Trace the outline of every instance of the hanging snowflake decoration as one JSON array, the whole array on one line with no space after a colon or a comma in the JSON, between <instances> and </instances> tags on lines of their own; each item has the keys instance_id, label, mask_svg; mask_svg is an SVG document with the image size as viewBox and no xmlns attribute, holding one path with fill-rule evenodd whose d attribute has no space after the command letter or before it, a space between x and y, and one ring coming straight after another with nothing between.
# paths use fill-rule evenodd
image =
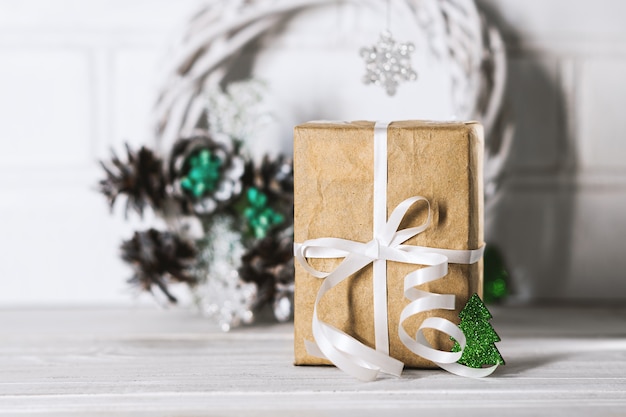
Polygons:
<instances>
[{"instance_id":1,"label":"hanging snowflake decoration","mask_svg":"<svg viewBox=\"0 0 626 417\"><path fill-rule=\"evenodd\" d=\"M366 73L363 79L364 84L373 84L382 86L386 91L389 96L395 95L399 82L414 81L417 79L417 72L412 68L411 61L411 55L415 49L414 44L410 42L400 43L394 39L389 31L385 31L381 33L379 41L374 45L370 47L363 47L360 52L361 57L365 60L366 66Z\"/></svg>"}]
</instances>

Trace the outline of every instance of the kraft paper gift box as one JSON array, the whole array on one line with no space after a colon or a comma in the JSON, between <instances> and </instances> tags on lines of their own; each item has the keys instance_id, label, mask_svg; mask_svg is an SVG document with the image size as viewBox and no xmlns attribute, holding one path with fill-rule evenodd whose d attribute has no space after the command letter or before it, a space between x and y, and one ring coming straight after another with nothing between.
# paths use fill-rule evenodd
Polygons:
<instances>
[{"instance_id":1,"label":"kraft paper gift box","mask_svg":"<svg viewBox=\"0 0 626 417\"><path fill-rule=\"evenodd\" d=\"M388 216L401 201L413 196L422 196L428 199L432 213L431 225L425 230L404 244L449 249L471 250L483 246L483 194L482 163L484 142L482 125L475 122L398 121L390 124L387 130L387 183L386 200ZM374 122L360 121L356 122L312 122L296 126L294 133L294 240L301 243L309 239L333 237L365 242L372 240L374 195ZM318 305L318 315L321 320L341 330L370 347L375 345L373 301L373 268L371 263L326 293ZM417 288L433 293L455 295L455 310L432 310L410 318L404 326L409 335L414 335L423 319L436 316L458 323L458 314L472 294L477 293L482 296L482 261L469 265L449 263L447 276ZM397 336L401 311L410 301L404 297L403 278L420 266L387 261L387 312L389 355L410 367L430 368L436 365L407 349ZM331 364L328 360L309 355L305 347L305 341L314 341L311 326L315 301L323 280L314 277L295 261L295 365ZM402 221L401 228L422 224L427 216L426 204L422 203L412 207ZM449 351L453 344L449 336L427 328L423 333L434 348ZM310 266L322 271L332 271L343 259L309 259Z\"/></svg>"}]
</instances>

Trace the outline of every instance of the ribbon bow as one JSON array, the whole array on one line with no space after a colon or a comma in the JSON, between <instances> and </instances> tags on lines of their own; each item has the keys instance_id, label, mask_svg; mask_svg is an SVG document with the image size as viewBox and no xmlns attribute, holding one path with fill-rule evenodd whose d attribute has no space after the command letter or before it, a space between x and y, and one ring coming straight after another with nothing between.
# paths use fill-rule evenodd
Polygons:
<instances>
[{"instance_id":1,"label":"ribbon bow","mask_svg":"<svg viewBox=\"0 0 626 417\"><path fill-rule=\"evenodd\" d=\"M404 364L388 355L388 343L380 346L377 339L377 350L367 346L340 330L320 320L317 313L317 306L325 294L338 284L370 263L382 262L382 274L374 278L386 282L386 260L428 266L409 273L404 280L404 295L411 301L402 311L398 331L400 339L409 350L435 363L444 369L459 375L477 377L489 375L495 368L474 369L454 363L460 359L466 344L465 335L455 324L443 318L431 317L422 322L414 339L404 330L403 323L412 316L433 309L455 310L455 296L450 294L433 294L414 287L445 277L448 271L448 262L470 264L481 258L484 246L476 250L451 250L401 244L427 229L432 219L429 201L420 195L402 201L393 211L381 237L366 243L337 238L321 238L308 240L295 246L295 257L306 271L315 277L325 279L318 292L313 313L312 330L316 343L306 341L307 350L311 355L327 358L339 368L361 380L370 381L376 379L380 371L400 377ZM427 328L436 329L453 337L461 347L461 352L445 352L434 349L424 337L422 331ZM428 217L424 223L416 227L397 230L409 208L420 201L428 203ZM317 270L310 265L306 258L345 258L331 273ZM375 326L377 334L387 331L387 316L375 308ZM386 307L386 293L374 291L375 305L383 299Z\"/></svg>"},{"instance_id":2,"label":"ribbon bow","mask_svg":"<svg viewBox=\"0 0 626 417\"><path fill-rule=\"evenodd\" d=\"M297 260L309 274L324 280L315 299L312 323L312 332L316 343L305 341L308 354L328 359L339 368L361 380L368 381L376 379L380 371L400 377L404 364L400 361L389 356L387 313L387 292L386 261L392 261L425 266L406 275L404 279L404 296L411 302L402 310L398 328L398 335L403 344L412 352L435 363L442 368L457 375L472 377L481 377L489 375L496 369L497 365L487 368L470 368L456 363L461 357L466 345L466 339L460 328L447 319L436 317L427 318L421 324L414 338L407 333L402 324L410 317L432 309L455 310L455 296L451 294L435 294L415 288L420 285L437 280L448 274L448 262L466 264L476 263L482 256L484 246L475 250L452 250L402 244L427 229L432 219L430 204L426 198L419 196L410 197L399 204L385 223L386 217L386 159L387 123L378 122L375 127L374 238L366 243L331 237L312 239L294 245L294 253ZM319 303L326 293L343 281L372 262L374 277L373 287L374 299L375 349L365 345L346 333L319 319L317 309ZM422 334L425 328L436 329L454 338L462 349L458 352L447 352L434 349ZM420 226L398 230L402 220L411 207L421 201L426 202L429 216ZM345 258L331 273L317 270L310 265L307 258Z\"/></svg>"}]
</instances>

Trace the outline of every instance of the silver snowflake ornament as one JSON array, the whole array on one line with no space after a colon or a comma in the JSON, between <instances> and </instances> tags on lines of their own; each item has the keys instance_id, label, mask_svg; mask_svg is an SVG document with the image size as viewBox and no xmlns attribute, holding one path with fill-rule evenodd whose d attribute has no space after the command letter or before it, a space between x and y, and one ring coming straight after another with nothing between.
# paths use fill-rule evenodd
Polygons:
<instances>
[{"instance_id":1,"label":"silver snowflake ornament","mask_svg":"<svg viewBox=\"0 0 626 417\"><path fill-rule=\"evenodd\" d=\"M417 74L411 65L411 54L415 51L415 47L413 43L409 42L402 43L395 40L389 31L385 31L381 33L379 41L374 45L370 47L363 47L360 52L361 57L365 60L366 66L366 73L363 79L364 84L373 84L382 86L386 91L389 96L395 95L399 82L414 81L417 79Z\"/></svg>"}]
</instances>

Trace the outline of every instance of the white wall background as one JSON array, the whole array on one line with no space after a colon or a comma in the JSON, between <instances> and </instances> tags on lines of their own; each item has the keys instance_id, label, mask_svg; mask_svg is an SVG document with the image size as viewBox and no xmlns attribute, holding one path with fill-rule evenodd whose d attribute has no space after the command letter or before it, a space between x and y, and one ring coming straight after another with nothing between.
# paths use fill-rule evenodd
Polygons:
<instances>
[{"instance_id":1,"label":"white wall background","mask_svg":"<svg viewBox=\"0 0 626 417\"><path fill-rule=\"evenodd\" d=\"M518 126L512 158L507 169L506 196L497 221L491 232L491 240L505 247L521 298L594 299L626 300L626 248L623 243L626 236L626 119L622 114L626 106L626 26L622 23L626 12L626 3L618 0L585 1L581 0L478 0L504 31L510 60L510 96Z\"/></svg>"},{"instance_id":2,"label":"white wall background","mask_svg":"<svg viewBox=\"0 0 626 417\"><path fill-rule=\"evenodd\" d=\"M121 149L122 142L151 143L148 116L160 81L159 64L178 29L201 0L92 0L88 2L65 0L0 0L0 306L56 304L126 304L136 302L124 282L131 272L117 259L119 242L140 224L137 218L124 222L121 210L111 217L103 198L93 190L101 174L95 162L107 156L111 146ZM518 127L513 154L507 168L505 195L489 239L503 248L512 270L518 299L626 299L626 253L622 241L626 233L626 117L622 116L626 105L626 28L620 18L626 14L626 3L619 0L586 1L582 0L479 0L492 18L500 23L509 46L511 101Z\"/></svg>"},{"instance_id":3,"label":"white wall background","mask_svg":"<svg viewBox=\"0 0 626 417\"><path fill-rule=\"evenodd\" d=\"M118 259L118 248L122 238L128 238L140 221L133 217L131 224L124 222L121 210L111 217L103 198L95 190L102 173L96 161L108 156L111 146L121 151L124 140L137 144L151 141L148 119L158 84L158 65L177 30L199 3L195 0L92 0L87 2L67 0L1 0L0 6L0 306L43 304L123 304L135 301L125 282L130 270Z\"/></svg>"}]
</instances>

